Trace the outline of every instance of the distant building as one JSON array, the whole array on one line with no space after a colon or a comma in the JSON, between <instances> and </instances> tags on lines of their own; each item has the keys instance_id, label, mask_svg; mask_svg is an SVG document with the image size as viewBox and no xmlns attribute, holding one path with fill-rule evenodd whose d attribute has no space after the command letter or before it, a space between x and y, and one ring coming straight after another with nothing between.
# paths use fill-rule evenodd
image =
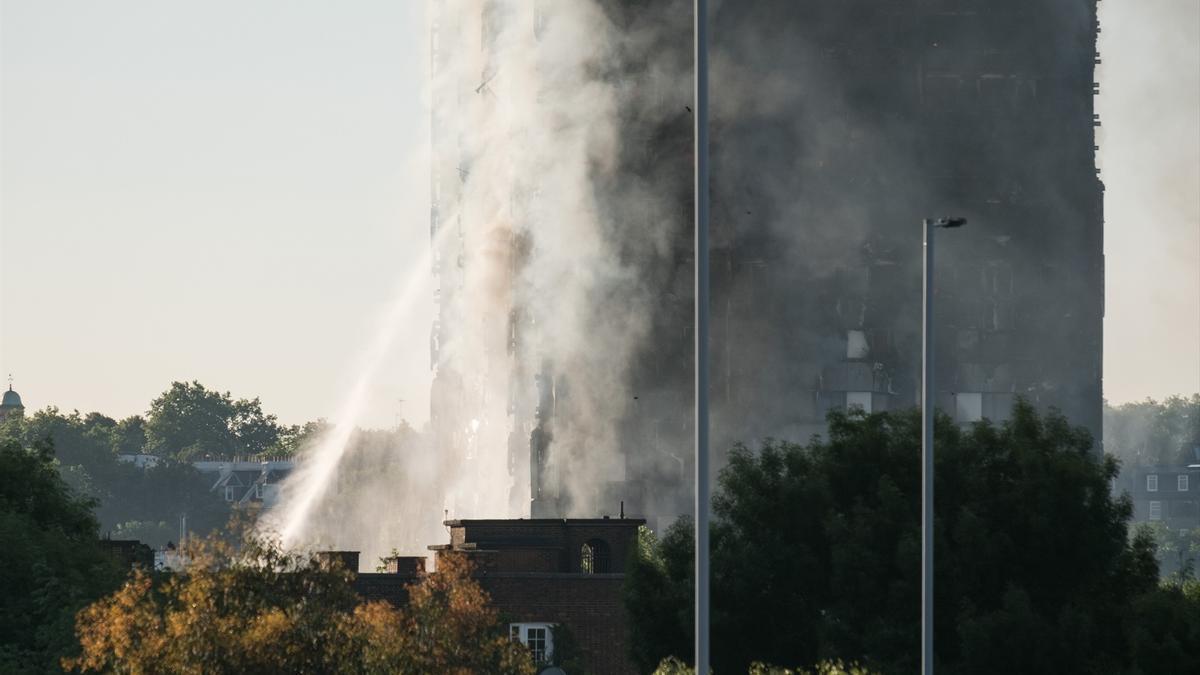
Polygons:
<instances>
[{"instance_id":1,"label":"distant building","mask_svg":"<svg viewBox=\"0 0 1200 675\"><path fill-rule=\"evenodd\" d=\"M1186 465L1134 466L1128 473L1126 488L1133 502L1135 522L1160 522L1170 529L1191 529L1200 528L1200 463Z\"/></svg>"},{"instance_id":2,"label":"distant building","mask_svg":"<svg viewBox=\"0 0 1200 675\"><path fill-rule=\"evenodd\" d=\"M117 461L132 464L141 469L155 468L162 461L160 456L150 454L130 453L117 454Z\"/></svg>"},{"instance_id":3,"label":"distant building","mask_svg":"<svg viewBox=\"0 0 1200 675\"><path fill-rule=\"evenodd\" d=\"M145 570L154 569L155 559L153 548L136 540L123 540L101 539L100 546L123 567L140 567Z\"/></svg>"},{"instance_id":4,"label":"distant building","mask_svg":"<svg viewBox=\"0 0 1200 675\"><path fill-rule=\"evenodd\" d=\"M201 461L193 462L193 466L200 472L214 478L210 490L216 493L224 502L241 504L256 503L269 508L278 502L280 485L295 467L294 461L289 459L276 459L264 461L245 461L241 460L221 461Z\"/></svg>"},{"instance_id":5,"label":"distant building","mask_svg":"<svg viewBox=\"0 0 1200 675\"><path fill-rule=\"evenodd\" d=\"M536 661L544 665L553 661L555 627L563 626L570 630L580 649L586 672L602 675L637 672L628 658L626 615L621 598L626 562L637 541L638 528L646 522L642 519L606 518L594 519L446 520L451 543L430 546L436 560L448 553L462 553L476 564L476 580L491 598L492 604L508 622L509 636L530 648ZM406 586L417 579L426 565L423 557L400 557L387 560L387 572L358 574L354 582L357 591L367 600L387 600L402 606L407 600ZM329 552L330 557L339 557L348 568L358 567L356 552Z\"/></svg>"},{"instance_id":6,"label":"distant building","mask_svg":"<svg viewBox=\"0 0 1200 675\"><path fill-rule=\"evenodd\" d=\"M0 422L4 422L11 418L23 418L24 408L20 395L12 389L11 377L10 379L8 390L3 393L2 401L0 401Z\"/></svg>"},{"instance_id":7,"label":"distant building","mask_svg":"<svg viewBox=\"0 0 1200 675\"><path fill-rule=\"evenodd\" d=\"M180 572L186 570L190 561L181 547L176 547L175 543L169 542L166 546L154 552L154 571L167 571Z\"/></svg>"}]
</instances>

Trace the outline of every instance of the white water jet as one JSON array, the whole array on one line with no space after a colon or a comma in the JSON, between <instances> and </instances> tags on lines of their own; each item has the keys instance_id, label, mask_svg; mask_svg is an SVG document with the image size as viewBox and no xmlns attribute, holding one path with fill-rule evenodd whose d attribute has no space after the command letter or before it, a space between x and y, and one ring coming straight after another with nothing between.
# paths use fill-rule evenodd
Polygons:
<instances>
[{"instance_id":1,"label":"white water jet","mask_svg":"<svg viewBox=\"0 0 1200 675\"><path fill-rule=\"evenodd\" d=\"M638 274L674 260L670 234L681 216L672 187L619 176L619 111L625 103L660 121L680 114L670 102L685 96L687 78L675 71L643 73L640 87L630 88L609 72L614 63L651 62L652 33L627 33L610 22L600 2L530 3L523 0L500 0L483 8L472 0L440 0L432 3L436 68L431 68L428 94L433 108L429 165L437 270L430 259L415 267L362 360L356 381L328 430L284 485L279 506L262 521L288 548L317 545L361 550L366 560L394 549L416 553L441 533L440 518L528 518L532 511L532 440L535 430L553 434L553 447L539 459L544 499L566 498L571 515L593 515L618 503L610 488L626 479L626 454L618 434L628 409L630 368L638 345L646 338L657 299ZM366 450L356 428L375 375L425 280L440 289L430 427L421 438Z\"/></svg>"},{"instance_id":2,"label":"white water jet","mask_svg":"<svg viewBox=\"0 0 1200 675\"><path fill-rule=\"evenodd\" d=\"M293 548L301 542L314 508L325 494L354 433L362 419L377 372L387 357L400 329L412 314L417 298L432 285L431 266L432 246L412 268L402 284L366 350L362 354L353 387L348 391L330 427L288 480L288 488L277 512L264 521L266 529L276 532L284 548Z\"/></svg>"}]
</instances>

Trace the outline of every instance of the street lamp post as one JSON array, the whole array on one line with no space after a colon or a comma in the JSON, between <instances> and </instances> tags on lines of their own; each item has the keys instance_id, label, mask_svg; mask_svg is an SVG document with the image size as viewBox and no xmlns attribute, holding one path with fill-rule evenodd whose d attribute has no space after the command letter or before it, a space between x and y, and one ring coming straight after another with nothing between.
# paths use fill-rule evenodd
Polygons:
<instances>
[{"instance_id":1,"label":"street lamp post","mask_svg":"<svg viewBox=\"0 0 1200 675\"><path fill-rule=\"evenodd\" d=\"M695 447L695 527L695 672L699 675L709 675L709 471L709 375L708 352L709 331L708 156L708 73L707 0L694 0L694 58L695 62L694 103L695 182L694 187L695 235Z\"/></svg>"},{"instance_id":2,"label":"street lamp post","mask_svg":"<svg viewBox=\"0 0 1200 675\"><path fill-rule=\"evenodd\" d=\"M961 227L966 224L966 218L940 218L923 220L923 302L922 306L923 324L922 431L922 644L921 662L923 675L933 675L934 669L933 633L934 619L933 591L934 579L933 564L934 486L933 424L934 420L934 375L933 352L934 339L933 300L934 231L939 228L946 229Z\"/></svg>"}]
</instances>

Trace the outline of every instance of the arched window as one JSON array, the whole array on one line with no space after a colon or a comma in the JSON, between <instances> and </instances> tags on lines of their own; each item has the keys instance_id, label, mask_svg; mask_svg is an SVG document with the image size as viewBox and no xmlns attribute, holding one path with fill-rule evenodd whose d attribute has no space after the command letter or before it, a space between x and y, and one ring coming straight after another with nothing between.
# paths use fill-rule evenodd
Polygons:
<instances>
[{"instance_id":1,"label":"arched window","mask_svg":"<svg viewBox=\"0 0 1200 675\"><path fill-rule=\"evenodd\" d=\"M581 546L581 572L589 574L594 573L608 573L610 569L609 565L610 557L608 544L603 539L591 539Z\"/></svg>"}]
</instances>

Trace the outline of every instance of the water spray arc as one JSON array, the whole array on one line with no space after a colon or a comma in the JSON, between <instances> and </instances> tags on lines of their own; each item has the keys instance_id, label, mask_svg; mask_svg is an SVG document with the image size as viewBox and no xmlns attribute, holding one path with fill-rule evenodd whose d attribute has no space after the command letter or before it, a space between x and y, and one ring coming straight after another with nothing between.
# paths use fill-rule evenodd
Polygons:
<instances>
[{"instance_id":1,"label":"water spray arc","mask_svg":"<svg viewBox=\"0 0 1200 675\"><path fill-rule=\"evenodd\" d=\"M354 380L328 430L298 468L296 474L288 483L275 520L281 542L286 547L293 547L301 542L316 506L326 493L367 406L372 386L400 331L410 317L419 298L428 292L431 281L429 273L432 250L427 250L399 287L369 344L361 355Z\"/></svg>"}]
</instances>

